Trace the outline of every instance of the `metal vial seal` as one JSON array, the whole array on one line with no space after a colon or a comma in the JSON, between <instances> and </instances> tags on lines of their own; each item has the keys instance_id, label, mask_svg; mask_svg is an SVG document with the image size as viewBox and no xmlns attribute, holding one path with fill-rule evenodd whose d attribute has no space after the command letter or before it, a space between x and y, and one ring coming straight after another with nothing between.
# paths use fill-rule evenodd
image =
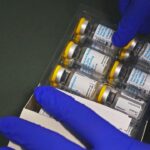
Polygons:
<instances>
[{"instance_id":1,"label":"metal vial seal","mask_svg":"<svg viewBox=\"0 0 150 150\"><path fill-rule=\"evenodd\" d=\"M100 89L99 93L97 97L97 102L100 103L105 103L103 104L107 103L107 99L109 95L109 94L111 91L111 89L105 84L103 84Z\"/></svg>"},{"instance_id":2,"label":"metal vial seal","mask_svg":"<svg viewBox=\"0 0 150 150\"><path fill-rule=\"evenodd\" d=\"M89 22L86 18L82 17L79 21L77 25L75 30L75 34L85 34L85 32Z\"/></svg>"},{"instance_id":3,"label":"metal vial seal","mask_svg":"<svg viewBox=\"0 0 150 150\"><path fill-rule=\"evenodd\" d=\"M119 60L127 60L130 56L130 52L126 50L122 49L119 55Z\"/></svg>"},{"instance_id":4,"label":"metal vial seal","mask_svg":"<svg viewBox=\"0 0 150 150\"><path fill-rule=\"evenodd\" d=\"M67 59L72 59L73 56L76 49L77 49L78 45L73 42L74 41L70 41L65 48L64 52L63 53L63 57Z\"/></svg>"},{"instance_id":5,"label":"metal vial seal","mask_svg":"<svg viewBox=\"0 0 150 150\"><path fill-rule=\"evenodd\" d=\"M115 61L109 73L108 77L109 83L112 83L119 75L121 71L123 65L118 61Z\"/></svg>"},{"instance_id":6,"label":"metal vial seal","mask_svg":"<svg viewBox=\"0 0 150 150\"><path fill-rule=\"evenodd\" d=\"M125 50L129 50L129 51L133 50L136 46L138 41L136 40L138 39L133 39L124 47L122 48Z\"/></svg>"},{"instance_id":7,"label":"metal vial seal","mask_svg":"<svg viewBox=\"0 0 150 150\"><path fill-rule=\"evenodd\" d=\"M52 86L58 86L58 85L61 81L63 75L66 70L66 69L59 65L57 65L54 70L51 76L50 75L50 79L49 79Z\"/></svg>"},{"instance_id":8,"label":"metal vial seal","mask_svg":"<svg viewBox=\"0 0 150 150\"><path fill-rule=\"evenodd\" d=\"M137 39L134 39L132 40L124 47L120 50L119 59L121 60L125 60L129 58L130 56L131 51L134 50L137 44Z\"/></svg>"}]
</instances>

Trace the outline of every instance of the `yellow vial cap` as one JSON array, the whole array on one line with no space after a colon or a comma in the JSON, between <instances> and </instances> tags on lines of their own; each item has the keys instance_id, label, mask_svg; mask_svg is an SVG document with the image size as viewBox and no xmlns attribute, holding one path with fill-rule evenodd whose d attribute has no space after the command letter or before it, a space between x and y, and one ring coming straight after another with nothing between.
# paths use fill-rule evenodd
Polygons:
<instances>
[{"instance_id":1,"label":"yellow vial cap","mask_svg":"<svg viewBox=\"0 0 150 150\"><path fill-rule=\"evenodd\" d=\"M103 96L107 88L107 85L104 84L101 89L97 98L98 103L102 103L103 101Z\"/></svg>"},{"instance_id":2,"label":"yellow vial cap","mask_svg":"<svg viewBox=\"0 0 150 150\"><path fill-rule=\"evenodd\" d=\"M70 41L66 46L64 52L63 51L63 56L64 58L68 58L71 59L75 50L78 45L76 44L72 41Z\"/></svg>"},{"instance_id":3,"label":"yellow vial cap","mask_svg":"<svg viewBox=\"0 0 150 150\"><path fill-rule=\"evenodd\" d=\"M119 59L122 60L126 59L130 57L130 55L128 51L129 50L123 49L122 49L119 55Z\"/></svg>"},{"instance_id":4,"label":"yellow vial cap","mask_svg":"<svg viewBox=\"0 0 150 150\"><path fill-rule=\"evenodd\" d=\"M62 66L61 65L57 65L54 70L51 76L50 77L50 82L52 82L52 84L56 86L57 85L56 81L57 83L57 76L58 72L62 69Z\"/></svg>"},{"instance_id":5,"label":"yellow vial cap","mask_svg":"<svg viewBox=\"0 0 150 150\"><path fill-rule=\"evenodd\" d=\"M112 79L113 79L116 72L116 70L118 66L120 63L119 61L115 61L111 70L109 74L109 78Z\"/></svg>"},{"instance_id":6,"label":"yellow vial cap","mask_svg":"<svg viewBox=\"0 0 150 150\"><path fill-rule=\"evenodd\" d=\"M131 48L133 49L136 45L136 41L137 40L133 39L124 47L122 48L126 50L127 50Z\"/></svg>"},{"instance_id":7,"label":"yellow vial cap","mask_svg":"<svg viewBox=\"0 0 150 150\"><path fill-rule=\"evenodd\" d=\"M84 34L87 24L88 24L88 20L86 18L82 17L79 21L75 30L75 34Z\"/></svg>"}]
</instances>

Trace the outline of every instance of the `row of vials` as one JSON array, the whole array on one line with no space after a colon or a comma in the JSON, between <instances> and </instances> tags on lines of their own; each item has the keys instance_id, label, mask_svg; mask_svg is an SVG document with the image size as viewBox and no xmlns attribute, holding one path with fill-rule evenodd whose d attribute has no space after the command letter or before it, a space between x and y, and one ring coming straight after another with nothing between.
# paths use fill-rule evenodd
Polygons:
<instances>
[{"instance_id":1,"label":"row of vials","mask_svg":"<svg viewBox=\"0 0 150 150\"><path fill-rule=\"evenodd\" d=\"M55 67L51 74L49 79L52 86L65 90L85 98L107 106L122 112L128 115L133 118L133 122L139 122L143 117L145 115L146 109L149 105L150 91L150 76L149 72L150 66L150 44L146 42L140 41L134 39L126 46L122 48L118 48L112 44L112 37L115 31L107 27L82 17L79 21L75 28L74 33L72 40L67 43L62 51L61 58L60 62Z\"/></svg>"}]
</instances>

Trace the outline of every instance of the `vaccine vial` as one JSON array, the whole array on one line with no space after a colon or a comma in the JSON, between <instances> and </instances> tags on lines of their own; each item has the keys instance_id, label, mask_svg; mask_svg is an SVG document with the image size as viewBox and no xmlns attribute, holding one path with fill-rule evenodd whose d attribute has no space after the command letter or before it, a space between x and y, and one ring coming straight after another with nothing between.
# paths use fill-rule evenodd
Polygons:
<instances>
[{"instance_id":1,"label":"vaccine vial","mask_svg":"<svg viewBox=\"0 0 150 150\"><path fill-rule=\"evenodd\" d=\"M139 100L132 98L124 94L122 94L118 91L112 88L112 87L105 84L101 87L100 91L99 102L100 100L103 104L115 109L124 113L128 115L132 118L137 120L141 119L142 115L143 116L146 104L144 101L139 99Z\"/></svg>"},{"instance_id":2,"label":"vaccine vial","mask_svg":"<svg viewBox=\"0 0 150 150\"><path fill-rule=\"evenodd\" d=\"M101 53L91 48L87 47L81 47L77 44L76 44L72 41L70 41L65 48L65 49L62 55L63 59L63 63L66 64L64 65L75 69L80 69L80 71L82 71L97 78L100 78L106 75L107 74L109 69L113 62L113 59L109 56L103 53Z\"/></svg>"},{"instance_id":3,"label":"vaccine vial","mask_svg":"<svg viewBox=\"0 0 150 150\"><path fill-rule=\"evenodd\" d=\"M121 59L119 60L123 60L125 59L129 61L127 62L129 62L133 61L131 62L137 65L137 66L143 70L149 70L150 68L150 43L142 41L137 40L139 39L134 39L133 41L132 39L132 43L134 46L135 44L134 49L128 49L128 46L125 47L121 49L119 58Z\"/></svg>"},{"instance_id":4,"label":"vaccine vial","mask_svg":"<svg viewBox=\"0 0 150 150\"><path fill-rule=\"evenodd\" d=\"M50 77L50 83L52 86L59 87L59 88L67 91L71 93L73 93L86 98L94 100L93 99L95 94L99 88L99 82L95 80L90 78L79 71L71 70L69 70L65 68L60 65L57 65L52 74Z\"/></svg>"},{"instance_id":5,"label":"vaccine vial","mask_svg":"<svg viewBox=\"0 0 150 150\"><path fill-rule=\"evenodd\" d=\"M120 60L124 60L129 62L131 59L133 63L133 61L136 62L138 61L133 60L133 56L135 56L137 52L135 52L135 49L137 49L137 45L139 47L138 50L140 47L138 43L138 41L135 37L135 39L132 39L125 47L121 48L118 54L119 55L118 58Z\"/></svg>"},{"instance_id":6,"label":"vaccine vial","mask_svg":"<svg viewBox=\"0 0 150 150\"><path fill-rule=\"evenodd\" d=\"M150 79L150 75L142 70L141 70L135 66L133 68L131 63L131 65L124 65L118 61L115 61L108 75L108 79L109 83L114 84L120 85L119 86L119 87L124 88L130 93L138 96L145 97L149 97L150 93L150 85L149 87Z\"/></svg>"},{"instance_id":7,"label":"vaccine vial","mask_svg":"<svg viewBox=\"0 0 150 150\"><path fill-rule=\"evenodd\" d=\"M78 35L87 35L89 39L90 38L93 41L95 41L99 43L99 42L107 47L107 46L111 48L113 46L112 44L112 40L111 40L114 33L114 29L113 31L112 29L102 25L101 24L93 23L87 19L83 17L81 17L76 27L75 34Z\"/></svg>"},{"instance_id":8,"label":"vaccine vial","mask_svg":"<svg viewBox=\"0 0 150 150\"><path fill-rule=\"evenodd\" d=\"M108 50L110 51L111 49L111 53L115 54L114 55L118 53L118 49L120 49L113 45L112 41L112 37L115 31L112 29L108 27L101 24L98 24L87 19L83 17L81 17L75 29L75 35L74 40L77 42L82 43L86 41L86 43L90 43L92 48L99 49L102 45L103 49L104 47ZM135 41L133 40L124 48L130 49L134 49L135 45Z\"/></svg>"}]
</instances>

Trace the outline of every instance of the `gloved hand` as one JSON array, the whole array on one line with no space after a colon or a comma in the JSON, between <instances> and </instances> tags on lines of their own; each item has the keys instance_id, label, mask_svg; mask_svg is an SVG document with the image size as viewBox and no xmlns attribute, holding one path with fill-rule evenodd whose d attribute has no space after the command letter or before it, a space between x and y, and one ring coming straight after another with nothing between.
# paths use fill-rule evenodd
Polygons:
<instances>
[{"instance_id":1,"label":"gloved hand","mask_svg":"<svg viewBox=\"0 0 150 150\"><path fill-rule=\"evenodd\" d=\"M150 145L144 144L137 141L133 139L122 133L108 123L91 110L83 105L77 102L71 97L49 86L39 87L35 90L34 94L36 99L47 112L52 115L65 126L83 142L87 145L87 149L96 150L150 150ZM54 132L49 130L42 127L18 118L16 117L5 117L0 119L0 132L7 137L7 138L20 145L25 149L30 150L82 150L84 149L68 140L60 135Z\"/></svg>"},{"instance_id":2,"label":"gloved hand","mask_svg":"<svg viewBox=\"0 0 150 150\"><path fill-rule=\"evenodd\" d=\"M119 0L119 6L122 17L121 21L120 21L118 29L113 36L112 40L114 45L118 47L122 47L124 46L130 41L138 34L149 34L150 32L150 0Z\"/></svg>"}]
</instances>

